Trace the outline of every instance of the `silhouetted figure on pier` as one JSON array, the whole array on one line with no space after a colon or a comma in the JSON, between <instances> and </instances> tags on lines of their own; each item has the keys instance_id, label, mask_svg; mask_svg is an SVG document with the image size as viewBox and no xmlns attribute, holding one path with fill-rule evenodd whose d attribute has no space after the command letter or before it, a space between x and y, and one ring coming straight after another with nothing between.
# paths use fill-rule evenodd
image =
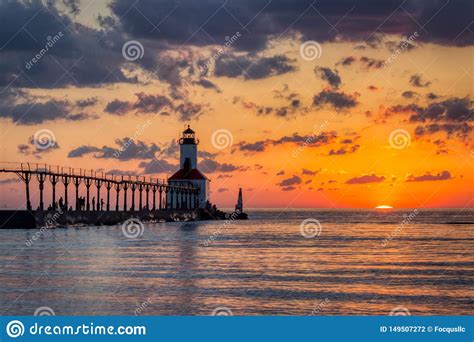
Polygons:
<instances>
[{"instance_id":1,"label":"silhouetted figure on pier","mask_svg":"<svg viewBox=\"0 0 474 342\"><path fill-rule=\"evenodd\" d=\"M64 206L63 199L61 196L59 199L59 209L64 210Z\"/></svg>"},{"instance_id":2,"label":"silhouetted figure on pier","mask_svg":"<svg viewBox=\"0 0 474 342\"><path fill-rule=\"evenodd\" d=\"M101 198L100 205L100 211L103 211L104 204L104 200L102 199Z\"/></svg>"},{"instance_id":3,"label":"silhouetted figure on pier","mask_svg":"<svg viewBox=\"0 0 474 342\"><path fill-rule=\"evenodd\" d=\"M92 211L94 211L96 209L95 204L95 197L93 197L92 200Z\"/></svg>"}]
</instances>

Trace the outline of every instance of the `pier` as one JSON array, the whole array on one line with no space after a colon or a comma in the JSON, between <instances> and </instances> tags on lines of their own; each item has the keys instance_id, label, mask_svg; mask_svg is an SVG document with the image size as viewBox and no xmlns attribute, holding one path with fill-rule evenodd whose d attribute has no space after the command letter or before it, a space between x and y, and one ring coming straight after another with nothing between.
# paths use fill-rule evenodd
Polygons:
<instances>
[{"instance_id":1,"label":"pier","mask_svg":"<svg viewBox=\"0 0 474 342\"><path fill-rule=\"evenodd\" d=\"M7 222L23 223L31 229L32 217L38 226L43 226L49 212L61 213L56 221L60 224L117 224L130 217L136 217L144 221L153 220L173 221L206 218L205 208L201 208L199 200L200 188L189 182L182 181L169 184L167 180L135 175L116 175L111 173L33 163L0 163L0 172L16 174L22 181L24 185L26 210L5 210L1 215L0 220L3 228L12 226ZM51 186L51 200L47 204L44 198L46 184ZM39 196L38 204L32 205L31 193L35 186ZM217 218L210 214L210 218Z\"/></svg>"}]
</instances>

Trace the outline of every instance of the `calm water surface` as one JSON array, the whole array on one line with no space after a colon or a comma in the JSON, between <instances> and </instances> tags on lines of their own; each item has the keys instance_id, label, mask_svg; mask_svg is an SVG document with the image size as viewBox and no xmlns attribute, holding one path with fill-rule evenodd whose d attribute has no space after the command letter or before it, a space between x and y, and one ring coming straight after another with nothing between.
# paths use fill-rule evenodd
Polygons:
<instances>
[{"instance_id":1,"label":"calm water surface","mask_svg":"<svg viewBox=\"0 0 474 342\"><path fill-rule=\"evenodd\" d=\"M145 224L143 235L135 240L125 237L120 226L48 229L29 248L26 243L38 230L0 230L0 309L2 315L32 315L37 307L48 306L60 315L208 315L218 307L228 308L235 315L385 315L400 307L415 315L474 315L474 214L473 210L405 211L376 212L372 211L283 211L250 211L251 220L234 222L224 225L225 221ZM319 219L322 229L319 236L307 239L300 234L300 223L307 218Z\"/></svg>"}]
</instances>

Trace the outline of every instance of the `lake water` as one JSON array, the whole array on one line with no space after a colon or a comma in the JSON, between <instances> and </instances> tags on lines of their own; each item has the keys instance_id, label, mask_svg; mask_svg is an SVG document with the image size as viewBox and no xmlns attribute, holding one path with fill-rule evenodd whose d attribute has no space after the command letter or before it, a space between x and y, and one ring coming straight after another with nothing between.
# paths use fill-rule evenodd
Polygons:
<instances>
[{"instance_id":1,"label":"lake water","mask_svg":"<svg viewBox=\"0 0 474 342\"><path fill-rule=\"evenodd\" d=\"M219 221L145 224L142 237L127 239L120 226L63 228L50 229L40 232L36 230L0 230L0 309L2 315L32 315L39 307L48 307L58 315L209 315L214 311L220 314L253 315L386 315L390 313L420 315L474 315L474 210L414 210L377 212L368 210L296 211L262 210L249 212L251 219L247 221ZM307 219L320 221L321 228ZM302 221L309 223L301 228ZM40 237L32 241L33 235Z\"/></svg>"}]
</instances>

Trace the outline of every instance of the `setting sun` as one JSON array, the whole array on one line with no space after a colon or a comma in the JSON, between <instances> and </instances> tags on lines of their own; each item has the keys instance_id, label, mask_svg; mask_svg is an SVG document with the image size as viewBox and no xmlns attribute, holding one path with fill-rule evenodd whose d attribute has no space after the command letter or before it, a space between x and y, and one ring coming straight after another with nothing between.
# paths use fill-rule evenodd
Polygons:
<instances>
[{"instance_id":1,"label":"setting sun","mask_svg":"<svg viewBox=\"0 0 474 342\"><path fill-rule=\"evenodd\" d=\"M375 208L377 209L393 209L393 207L388 205L380 205Z\"/></svg>"}]
</instances>

